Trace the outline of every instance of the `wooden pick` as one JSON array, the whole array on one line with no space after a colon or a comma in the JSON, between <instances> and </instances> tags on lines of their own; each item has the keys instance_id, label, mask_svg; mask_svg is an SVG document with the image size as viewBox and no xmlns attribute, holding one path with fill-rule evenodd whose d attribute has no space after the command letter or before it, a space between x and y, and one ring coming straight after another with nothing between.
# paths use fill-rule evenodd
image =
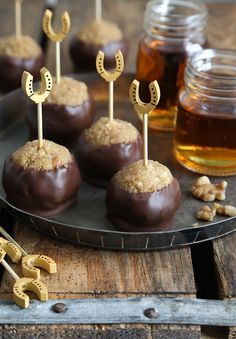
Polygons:
<instances>
[{"instance_id":1,"label":"wooden pick","mask_svg":"<svg viewBox=\"0 0 236 339\"><path fill-rule=\"evenodd\" d=\"M37 104L38 129L38 148L40 149L43 145L43 135L42 114L42 104L46 99L50 93L50 92L52 88L52 78L50 72L45 68L40 69L41 79L39 90L35 92L34 93L33 86L33 76L28 72L24 71L22 77L21 84L22 82L22 87L27 96L33 101Z\"/></svg>"},{"instance_id":2,"label":"wooden pick","mask_svg":"<svg viewBox=\"0 0 236 339\"><path fill-rule=\"evenodd\" d=\"M57 272L57 266L54 260L47 256L43 255L28 255L12 237L0 226L0 232L8 241L3 238L0 238L0 247L1 245L1 239L3 239L6 243L10 244L11 247L14 246L14 250L17 251L18 255L23 256L22 265L22 272L25 277L28 277L33 278L39 280L40 278L40 269L36 267L39 267L45 269L48 273L52 274ZM17 261L13 261L17 263L20 259ZM10 251L9 254L10 256Z\"/></svg>"},{"instance_id":3,"label":"wooden pick","mask_svg":"<svg viewBox=\"0 0 236 339\"><path fill-rule=\"evenodd\" d=\"M98 52L96 60L96 65L97 71L103 79L104 78L108 83L109 81L109 115L110 121L113 121L114 117L114 81L116 81L123 71L124 67L124 61L122 53L119 49L115 54L116 66L114 70L110 71L105 70L104 65L104 59L105 57L104 52L100 51Z\"/></svg>"},{"instance_id":4,"label":"wooden pick","mask_svg":"<svg viewBox=\"0 0 236 339\"><path fill-rule=\"evenodd\" d=\"M17 38L21 37L22 33L22 19L21 8L21 4L23 0L15 0L15 34L16 38Z\"/></svg>"},{"instance_id":5,"label":"wooden pick","mask_svg":"<svg viewBox=\"0 0 236 339\"><path fill-rule=\"evenodd\" d=\"M0 255L0 262L2 265L8 272L13 278L16 281L13 287L13 298L17 305L18 305L22 308L27 308L29 305L29 297L28 295L23 292L25 291L31 291L35 293L40 300L41 301L47 301L48 299L48 293L46 285L41 282L42 281L32 279L30 278L20 278L11 267L4 259L4 256ZM5 249L8 250L5 245L4 246ZM13 243L12 245L12 249L14 247ZM1 245L0 249L2 249Z\"/></svg>"},{"instance_id":6,"label":"wooden pick","mask_svg":"<svg viewBox=\"0 0 236 339\"><path fill-rule=\"evenodd\" d=\"M143 126L144 148L144 163L147 168L148 166L148 117L151 112L155 109L160 99L160 89L157 81L154 81L149 84L149 88L151 99L149 103L146 103L142 102L139 96L139 85L140 85L139 81L135 80L131 84L130 88L130 92L129 93L131 101L134 106L136 112L143 115Z\"/></svg>"},{"instance_id":7,"label":"wooden pick","mask_svg":"<svg viewBox=\"0 0 236 339\"><path fill-rule=\"evenodd\" d=\"M101 21L102 19L102 0L95 0L95 20L97 21Z\"/></svg>"},{"instance_id":8,"label":"wooden pick","mask_svg":"<svg viewBox=\"0 0 236 339\"><path fill-rule=\"evenodd\" d=\"M68 12L64 12L61 16L61 23L62 27L60 31L55 32L53 28L52 27L52 21L53 13L49 10L47 9L44 14L42 24L43 30L49 39L55 42L56 42L56 82L60 84L61 74L61 67L60 48L60 44L65 37L69 32L70 30L71 22L70 17Z\"/></svg>"}]
</instances>

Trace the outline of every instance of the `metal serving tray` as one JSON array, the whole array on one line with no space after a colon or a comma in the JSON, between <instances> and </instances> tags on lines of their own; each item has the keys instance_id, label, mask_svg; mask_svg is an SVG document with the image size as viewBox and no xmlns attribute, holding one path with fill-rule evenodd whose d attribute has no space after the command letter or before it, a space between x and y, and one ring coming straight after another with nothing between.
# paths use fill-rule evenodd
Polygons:
<instances>
[{"instance_id":1,"label":"metal serving tray","mask_svg":"<svg viewBox=\"0 0 236 339\"><path fill-rule=\"evenodd\" d=\"M50 218L43 218L23 211L8 203L5 198L5 193L0 182L0 204L22 223L48 235L79 245L83 245L105 249L143 251L171 248L201 242L219 237L232 232L236 229L236 222L235 218L216 217L214 223L208 223L200 222L197 228L192 226L197 222L195 215L203 203L193 198L190 191L192 184L198 175L184 169L175 160L172 153L172 142L173 134L150 131L149 136L149 158L159 161L168 166L180 182L182 193L182 204L176 215L173 224L168 230L160 232L151 232L143 233L139 232L131 233L121 232L114 227L106 220L105 191L83 183L79 192L78 203L70 210L56 217ZM6 157L20 146L27 140L28 132L24 119L26 98L20 89L3 97L0 101L0 171ZM115 116L131 122L141 129L142 127L129 100L129 86L135 76L126 74L117 81L115 87ZM97 117L107 114L107 96L108 90L107 83L94 73L78 75L74 77L87 83L96 101ZM235 205L236 177L228 177L227 198L225 203Z\"/></svg>"}]
</instances>

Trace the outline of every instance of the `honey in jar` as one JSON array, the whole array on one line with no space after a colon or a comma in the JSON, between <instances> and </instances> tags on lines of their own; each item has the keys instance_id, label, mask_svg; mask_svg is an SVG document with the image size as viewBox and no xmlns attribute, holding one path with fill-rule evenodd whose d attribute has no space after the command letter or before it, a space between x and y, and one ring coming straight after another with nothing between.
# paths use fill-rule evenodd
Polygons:
<instances>
[{"instance_id":1,"label":"honey in jar","mask_svg":"<svg viewBox=\"0 0 236 339\"><path fill-rule=\"evenodd\" d=\"M207 12L205 5L199 1L177 0L170 0L166 2L161 0L154 0L148 2L144 18L144 28L146 33L142 38L139 44L137 60L137 72L136 76L140 83L140 96L145 102L150 101L148 85L151 81L157 80L160 86L161 92L161 98L157 108L151 114L149 120L149 127L160 130L173 130L175 126L177 94L179 89L183 83L183 76L187 57L193 53L201 49L206 43L204 32L206 22Z\"/></svg>"},{"instance_id":2,"label":"honey in jar","mask_svg":"<svg viewBox=\"0 0 236 339\"><path fill-rule=\"evenodd\" d=\"M182 165L191 170L202 174L218 176L236 175L236 56L234 52L219 50L211 50L207 49L199 52L189 59L185 72L185 83L179 92L177 120L176 129L174 139L174 151L176 158Z\"/></svg>"}]
</instances>

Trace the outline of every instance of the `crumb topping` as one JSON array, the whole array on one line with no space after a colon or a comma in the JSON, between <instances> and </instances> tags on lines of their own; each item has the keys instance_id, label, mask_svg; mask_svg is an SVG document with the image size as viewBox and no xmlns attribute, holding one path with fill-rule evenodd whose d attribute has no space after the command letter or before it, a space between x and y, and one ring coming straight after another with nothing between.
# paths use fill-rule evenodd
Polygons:
<instances>
[{"instance_id":1,"label":"crumb topping","mask_svg":"<svg viewBox=\"0 0 236 339\"><path fill-rule=\"evenodd\" d=\"M50 141L44 140L42 149L38 149L38 140L34 140L25 144L12 154L13 160L19 165L25 168L29 168L41 170L50 170L64 166L66 166L72 159L71 155L68 149L65 147Z\"/></svg>"},{"instance_id":2,"label":"crumb topping","mask_svg":"<svg viewBox=\"0 0 236 339\"><path fill-rule=\"evenodd\" d=\"M103 46L112 42L119 41L123 39L123 35L121 31L117 25L113 23L107 21L101 20L98 21L94 20L83 28L78 34L78 38L86 42L91 43L97 45L101 45Z\"/></svg>"},{"instance_id":3,"label":"crumb topping","mask_svg":"<svg viewBox=\"0 0 236 339\"><path fill-rule=\"evenodd\" d=\"M108 117L102 117L88 129L85 132L85 140L90 144L97 146L109 146L113 144L126 144L131 143L136 141L139 134L138 130L129 122L117 119L110 121Z\"/></svg>"},{"instance_id":4,"label":"crumb topping","mask_svg":"<svg viewBox=\"0 0 236 339\"><path fill-rule=\"evenodd\" d=\"M87 99L88 101L88 89L87 85L83 82L78 81L74 79L67 77L61 77L61 82L57 85L55 77L53 80L53 86L49 96L47 97L46 102L49 103L55 103L59 105L66 105L75 106L82 105Z\"/></svg>"},{"instance_id":5,"label":"crumb topping","mask_svg":"<svg viewBox=\"0 0 236 339\"><path fill-rule=\"evenodd\" d=\"M168 168L162 164L156 161L148 160L148 167L146 168L142 159L136 162L120 170L115 176L117 182L121 188L131 193L137 193L154 192L163 189L171 183L173 179L172 175Z\"/></svg>"},{"instance_id":6,"label":"crumb topping","mask_svg":"<svg viewBox=\"0 0 236 339\"><path fill-rule=\"evenodd\" d=\"M27 58L36 57L41 54L42 51L40 46L38 45L36 41L29 36L22 36L18 38L14 36L7 36L9 37L4 37L0 39L0 55L4 55L12 57L18 57L22 58L27 59Z\"/></svg>"}]
</instances>

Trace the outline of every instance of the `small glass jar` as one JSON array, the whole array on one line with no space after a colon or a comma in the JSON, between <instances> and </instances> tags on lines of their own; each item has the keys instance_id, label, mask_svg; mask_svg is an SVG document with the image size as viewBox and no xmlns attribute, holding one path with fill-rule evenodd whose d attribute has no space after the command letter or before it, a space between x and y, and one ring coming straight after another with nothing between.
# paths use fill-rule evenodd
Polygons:
<instances>
[{"instance_id":1,"label":"small glass jar","mask_svg":"<svg viewBox=\"0 0 236 339\"><path fill-rule=\"evenodd\" d=\"M158 80L161 92L161 98L157 108L152 113L149 118L149 127L160 130L173 130L175 126L177 93L183 82L184 71L187 57L193 53L201 49L206 43L206 38L204 33L206 24L207 14L206 6L199 0L170 0L166 1L160 0L154 0L148 2L144 18L144 26L145 34L139 44L137 60L137 69L136 76L140 83L140 97L146 102L150 100L148 85L151 81Z\"/></svg>"},{"instance_id":2,"label":"small glass jar","mask_svg":"<svg viewBox=\"0 0 236 339\"><path fill-rule=\"evenodd\" d=\"M233 51L205 49L199 52L189 59L185 72L185 83L179 92L177 122L174 140L174 152L177 160L185 167L195 172L210 175L221 176L232 175L236 175L236 55Z\"/></svg>"}]
</instances>

